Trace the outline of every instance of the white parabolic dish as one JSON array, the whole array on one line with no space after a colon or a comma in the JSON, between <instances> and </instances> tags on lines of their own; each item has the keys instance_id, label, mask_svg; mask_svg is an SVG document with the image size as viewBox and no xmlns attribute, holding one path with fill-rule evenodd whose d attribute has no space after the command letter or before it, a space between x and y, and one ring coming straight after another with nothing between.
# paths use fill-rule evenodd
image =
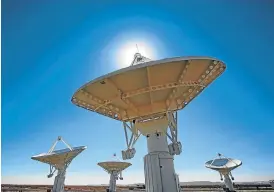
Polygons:
<instances>
[{"instance_id":1,"label":"white parabolic dish","mask_svg":"<svg viewBox=\"0 0 274 192\"><path fill-rule=\"evenodd\" d=\"M98 165L104 169L104 170L110 174L111 174L111 172L115 171L120 172L124 170L133 164L126 162L110 161L106 161L108 162L99 162Z\"/></svg>"},{"instance_id":2,"label":"white parabolic dish","mask_svg":"<svg viewBox=\"0 0 274 192\"><path fill-rule=\"evenodd\" d=\"M49 164L57 168L61 168L64 164L70 161L88 147L85 146L82 146L78 147L72 147L72 151L68 148L65 149L52 151L51 153L44 153L31 157L31 159L39 161L45 163Z\"/></svg>"},{"instance_id":3,"label":"white parabolic dish","mask_svg":"<svg viewBox=\"0 0 274 192\"><path fill-rule=\"evenodd\" d=\"M98 113L120 121L128 122L134 120L143 119L165 115L167 111L176 111L182 109L193 99L199 94L227 68L224 63L214 58L206 57L178 57L174 58L165 59L138 64L125 68L116 71L100 77L86 84L76 91L72 98L72 102L78 106Z\"/></svg>"},{"instance_id":4,"label":"white parabolic dish","mask_svg":"<svg viewBox=\"0 0 274 192\"><path fill-rule=\"evenodd\" d=\"M205 163L205 166L208 168L218 171L231 171L236 168L242 165L242 163L241 161L237 159L227 158L216 158L218 159L211 160Z\"/></svg>"}]
</instances>

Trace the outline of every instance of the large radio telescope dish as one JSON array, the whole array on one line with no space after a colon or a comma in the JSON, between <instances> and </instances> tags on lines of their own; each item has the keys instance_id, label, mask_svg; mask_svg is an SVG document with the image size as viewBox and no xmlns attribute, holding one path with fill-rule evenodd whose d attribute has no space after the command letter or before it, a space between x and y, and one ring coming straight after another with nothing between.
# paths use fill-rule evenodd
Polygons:
<instances>
[{"instance_id":1,"label":"large radio telescope dish","mask_svg":"<svg viewBox=\"0 0 274 192\"><path fill-rule=\"evenodd\" d=\"M127 122L131 120L139 120L149 118L153 116L159 116L163 115L168 111L176 111L182 109L187 105L209 85L214 80L226 69L224 63L216 59L208 57L177 57L179 58L164 59L156 61L151 61L127 67L100 77L86 84L76 91L72 98L72 102L78 106L86 109L109 117L118 120Z\"/></svg>"},{"instance_id":2,"label":"large radio telescope dish","mask_svg":"<svg viewBox=\"0 0 274 192\"><path fill-rule=\"evenodd\" d=\"M222 74L226 67L223 62L217 59L209 57L178 57L152 61L138 53L136 53L130 66L97 78L87 83L78 89L74 94L71 102L80 107L123 122L127 149L121 152L124 160L133 158L136 151L134 146L140 135L146 136L148 152L144 159L146 191L153 192L178 192L180 189L179 179L174 170L173 155L179 155L182 150L182 145L178 140L177 117L177 111L184 108L197 96L213 81ZM131 136L128 136L128 131L132 132ZM172 142L168 145L167 138Z\"/></svg>"}]
</instances>

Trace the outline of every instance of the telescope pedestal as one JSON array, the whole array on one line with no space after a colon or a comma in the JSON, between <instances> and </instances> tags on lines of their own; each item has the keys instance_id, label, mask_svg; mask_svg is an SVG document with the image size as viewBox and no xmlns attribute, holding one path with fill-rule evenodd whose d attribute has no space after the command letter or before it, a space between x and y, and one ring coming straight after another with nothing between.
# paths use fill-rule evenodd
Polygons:
<instances>
[{"instance_id":1,"label":"telescope pedestal","mask_svg":"<svg viewBox=\"0 0 274 192\"><path fill-rule=\"evenodd\" d=\"M116 172L112 172L110 175L109 190L109 192L116 192L116 182L118 174Z\"/></svg>"},{"instance_id":2,"label":"telescope pedestal","mask_svg":"<svg viewBox=\"0 0 274 192\"><path fill-rule=\"evenodd\" d=\"M56 177L55 178L52 192L64 192L64 186L65 178L66 170L64 169L59 169Z\"/></svg>"},{"instance_id":3,"label":"telescope pedestal","mask_svg":"<svg viewBox=\"0 0 274 192\"><path fill-rule=\"evenodd\" d=\"M177 175L175 174L173 158L169 153L167 140L167 136L162 133L157 133L147 136L147 142L148 154L144 157L144 161L145 179L146 192L178 192L180 188L179 188L178 178L176 178Z\"/></svg>"},{"instance_id":4,"label":"telescope pedestal","mask_svg":"<svg viewBox=\"0 0 274 192\"><path fill-rule=\"evenodd\" d=\"M226 188L228 188L230 192L233 192L234 190L233 184L231 180L231 179L228 174L225 174L224 177L224 181Z\"/></svg>"}]
</instances>

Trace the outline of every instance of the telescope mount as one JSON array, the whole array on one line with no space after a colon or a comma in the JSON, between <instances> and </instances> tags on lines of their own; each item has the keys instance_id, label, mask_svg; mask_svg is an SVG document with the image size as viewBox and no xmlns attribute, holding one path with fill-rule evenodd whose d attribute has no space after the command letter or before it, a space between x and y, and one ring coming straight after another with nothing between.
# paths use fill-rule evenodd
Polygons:
<instances>
[{"instance_id":1,"label":"telescope mount","mask_svg":"<svg viewBox=\"0 0 274 192\"><path fill-rule=\"evenodd\" d=\"M147 192L176 192L180 191L179 178L175 172L173 159L175 155L180 155L182 151L182 145L178 138L178 118L177 111L183 109L213 81L226 69L224 63L214 58L206 57L181 57L171 58L153 61L143 56L139 53L136 53L130 66L97 78L79 88L74 94L72 98L72 103L82 108L108 117L122 122L125 134L126 146L128 147L122 151L122 158L125 160L133 158L136 152L134 146L141 134L146 137L148 154L144 157L145 183Z\"/></svg>"}]
</instances>

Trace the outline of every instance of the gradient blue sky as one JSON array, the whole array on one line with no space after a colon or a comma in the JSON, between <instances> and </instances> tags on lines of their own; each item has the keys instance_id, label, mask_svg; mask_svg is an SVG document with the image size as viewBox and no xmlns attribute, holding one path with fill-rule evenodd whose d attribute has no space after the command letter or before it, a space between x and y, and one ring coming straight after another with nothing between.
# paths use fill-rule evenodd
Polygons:
<instances>
[{"instance_id":1,"label":"gradient blue sky","mask_svg":"<svg viewBox=\"0 0 274 192\"><path fill-rule=\"evenodd\" d=\"M87 149L72 162L68 172L77 174L77 178L102 174L107 183L108 176L96 165L98 161L109 160L114 152L120 153L126 146L121 123L74 106L70 101L72 94L84 83L108 72L118 69L116 50L129 41L136 43L145 42L151 45L155 53L154 59L186 55L212 56L223 60L227 65L226 72L184 110L179 112L179 137L183 145L183 153L175 158L175 167L180 176L181 181L196 180L208 180L211 174L213 179L219 179L218 175L204 168L204 162L215 156L218 151L227 156L241 159L244 163L234 174L236 178L244 180L248 174L250 180L274 178L274 103L273 66L274 44L274 6L273 1L221 0L203 1L199 0L183 1L120 1L113 3L109 1L45 0L41 1L27 0L2 0L2 7L2 179L19 177L15 181L21 183L20 178L35 175L45 179L38 182L45 183L48 166L30 159L31 156L48 150L58 135L62 135L67 142L74 146L87 145ZM133 176L137 171L143 179L143 157L146 153L146 145L145 138L141 138L136 145L137 153L132 162L133 166L129 168L126 174ZM206 178L197 177L204 174Z\"/></svg>"}]
</instances>

